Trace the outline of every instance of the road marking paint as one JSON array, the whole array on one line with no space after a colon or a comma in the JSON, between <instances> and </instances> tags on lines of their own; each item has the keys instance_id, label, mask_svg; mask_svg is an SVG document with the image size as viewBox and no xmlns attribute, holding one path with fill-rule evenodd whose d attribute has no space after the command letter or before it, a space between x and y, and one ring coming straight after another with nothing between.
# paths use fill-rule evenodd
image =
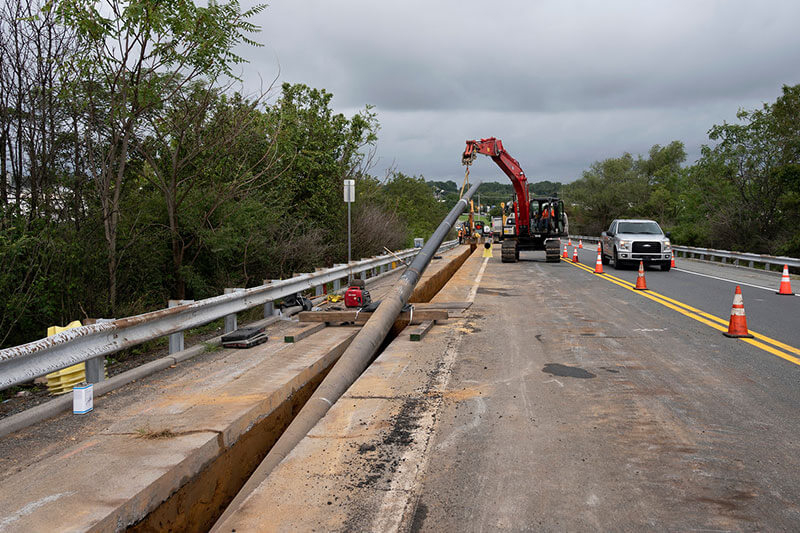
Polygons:
<instances>
[{"instance_id":1,"label":"road marking paint","mask_svg":"<svg viewBox=\"0 0 800 533\"><path fill-rule=\"evenodd\" d=\"M675 270L685 273L709 278L727 282L734 284L756 288L773 292L777 292L774 287L771 288L734 280L716 276L700 273L688 270L675 268ZM796 293L795 296L800 296L800 293Z\"/></svg>"},{"instance_id":2,"label":"road marking paint","mask_svg":"<svg viewBox=\"0 0 800 533\"><path fill-rule=\"evenodd\" d=\"M721 332L727 332L728 320L720 318L673 299L650 290L646 293L634 289L634 284L611 275L605 274L595 274L619 286L667 307L694 320L702 323ZM756 339L738 339L746 342L771 354L800 366L800 358L794 356L779 350L777 347L800 356L800 349L771 338L753 331L748 330ZM587 266L564 261L589 273L594 274L593 270Z\"/></svg>"},{"instance_id":3,"label":"road marking paint","mask_svg":"<svg viewBox=\"0 0 800 533\"><path fill-rule=\"evenodd\" d=\"M477 275L473 286L470 291L468 296L467 301L474 303L478 288L483 275L487 265L490 258L486 257L483 261L483 263Z\"/></svg>"},{"instance_id":4,"label":"road marking paint","mask_svg":"<svg viewBox=\"0 0 800 533\"><path fill-rule=\"evenodd\" d=\"M649 291L650 294L666 301L684 308L691 312L718 323L723 327L720 331L726 331L729 323L729 319L720 318L679 301L673 299L654 291ZM777 340L758 333L754 331L749 331L755 338L773 345L784 350L800 355L800 349L794 347ZM607 277L612 278L633 288L634 284L613 276L606 274Z\"/></svg>"},{"instance_id":5,"label":"road marking paint","mask_svg":"<svg viewBox=\"0 0 800 533\"><path fill-rule=\"evenodd\" d=\"M16 512L9 515L0 520L0 528L4 528L17 521L23 517L31 514L39 508L45 505L55 501L65 496L69 496L76 493L72 491L47 496L36 501L30 503L20 509Z\"/></svg>"}]
</instances>

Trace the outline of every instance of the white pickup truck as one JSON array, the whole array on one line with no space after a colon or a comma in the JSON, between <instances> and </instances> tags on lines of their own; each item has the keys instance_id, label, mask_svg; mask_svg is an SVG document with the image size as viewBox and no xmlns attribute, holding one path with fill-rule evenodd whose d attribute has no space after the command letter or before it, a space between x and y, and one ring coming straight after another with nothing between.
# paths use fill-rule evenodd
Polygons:
<instances>
[{"instance_id":1,"label":"white pickup truck","mask_svg":"<svg viewBox=\"0 0 800 533\"><path fill-rule=\"evenodd\" d=\"M618 219L613 221L607 231L602 232L600 240L602 264L607 265L612 261L615 268L620 268L624 263L642 261L646 264L652 263L660 265L662 271L670 271L672 251L669 234L665 234L656 221L643 219Z\"/></svg>"}]
</instances>

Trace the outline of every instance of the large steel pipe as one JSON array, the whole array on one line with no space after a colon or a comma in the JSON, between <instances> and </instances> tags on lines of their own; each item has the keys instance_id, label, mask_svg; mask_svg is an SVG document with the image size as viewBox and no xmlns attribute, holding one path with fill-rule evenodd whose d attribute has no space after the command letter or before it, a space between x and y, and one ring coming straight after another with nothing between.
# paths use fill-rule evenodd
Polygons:
<instances>
[{"instance_id":1,"label":"large steel pipe","mask_svg":"<svg viewBox=\"0 0 800 533\"><path fill-rule=\"evenodd\" d=\"M314 393L248 480L210 531L223 531L223 524L241 505L247 497L266 479L269 474L309 432L368 366L411 295L416 284L440 245L478 187L476 182L448 214L387 296L382 299L379 306Z\"/></svg>"}]
</instances>

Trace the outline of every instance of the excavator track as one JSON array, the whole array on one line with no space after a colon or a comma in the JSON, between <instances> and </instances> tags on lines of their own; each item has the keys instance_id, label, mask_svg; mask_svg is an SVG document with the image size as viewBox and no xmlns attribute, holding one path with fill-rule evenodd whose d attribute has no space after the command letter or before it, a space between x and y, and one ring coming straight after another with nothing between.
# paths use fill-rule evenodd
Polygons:
<instances>
[{"instance_id":1,"label":"excavator track","mask_svg":"<svg viewBox=\"0 0 800 533\"><path fill-rule=\"evenodd\" d=\"M545 242L546 262L551 263L555 263L560 262L560 254L561 244L560 239L550 239Z\"/></svg>"},{"instance_id":2,"label":"excavator track","mask_svg":"<svg viewBox=\"0 0 800 533\"><path fill-rule=\"evenodd\" d=\"M506 239L502 241L501 250L501 262L506 263L510 263L517 262L519 258L519 251L517 241L513 239Z\"/></svg>"}]
</instances>

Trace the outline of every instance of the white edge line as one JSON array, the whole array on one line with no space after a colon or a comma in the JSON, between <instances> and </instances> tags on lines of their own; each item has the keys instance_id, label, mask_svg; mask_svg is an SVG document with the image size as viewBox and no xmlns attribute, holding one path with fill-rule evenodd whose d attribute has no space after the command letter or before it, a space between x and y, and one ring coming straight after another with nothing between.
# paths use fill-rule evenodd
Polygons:
<instances>
[{"instance_id":1,"label":"white edge line","mask_svg":"<svg viewBox=\"0 0 800 533\"><path fill-rule=\"evenodd\" d=\"M731 283L769 291L776 292L778 291L774 288L761 286L739 281L729 279L701 273L683 269L675 268L674 270L681 272L690 274L714 279ZM796 293L795 296L800 296L800 294Z\"/></svg>"},{"instance_id":2,"label":"white edge line","mask_svg":"<svg viewBox=\"0 0 800 533\"><path fill-rule=\"evenodd\" d=\"M467 299L467 301L474 303L478 288L483 275L485 270L488 263L489 257L485 257L482 265L475 279L474 285L471 289Z\"/></svg>"}]
</instances>

